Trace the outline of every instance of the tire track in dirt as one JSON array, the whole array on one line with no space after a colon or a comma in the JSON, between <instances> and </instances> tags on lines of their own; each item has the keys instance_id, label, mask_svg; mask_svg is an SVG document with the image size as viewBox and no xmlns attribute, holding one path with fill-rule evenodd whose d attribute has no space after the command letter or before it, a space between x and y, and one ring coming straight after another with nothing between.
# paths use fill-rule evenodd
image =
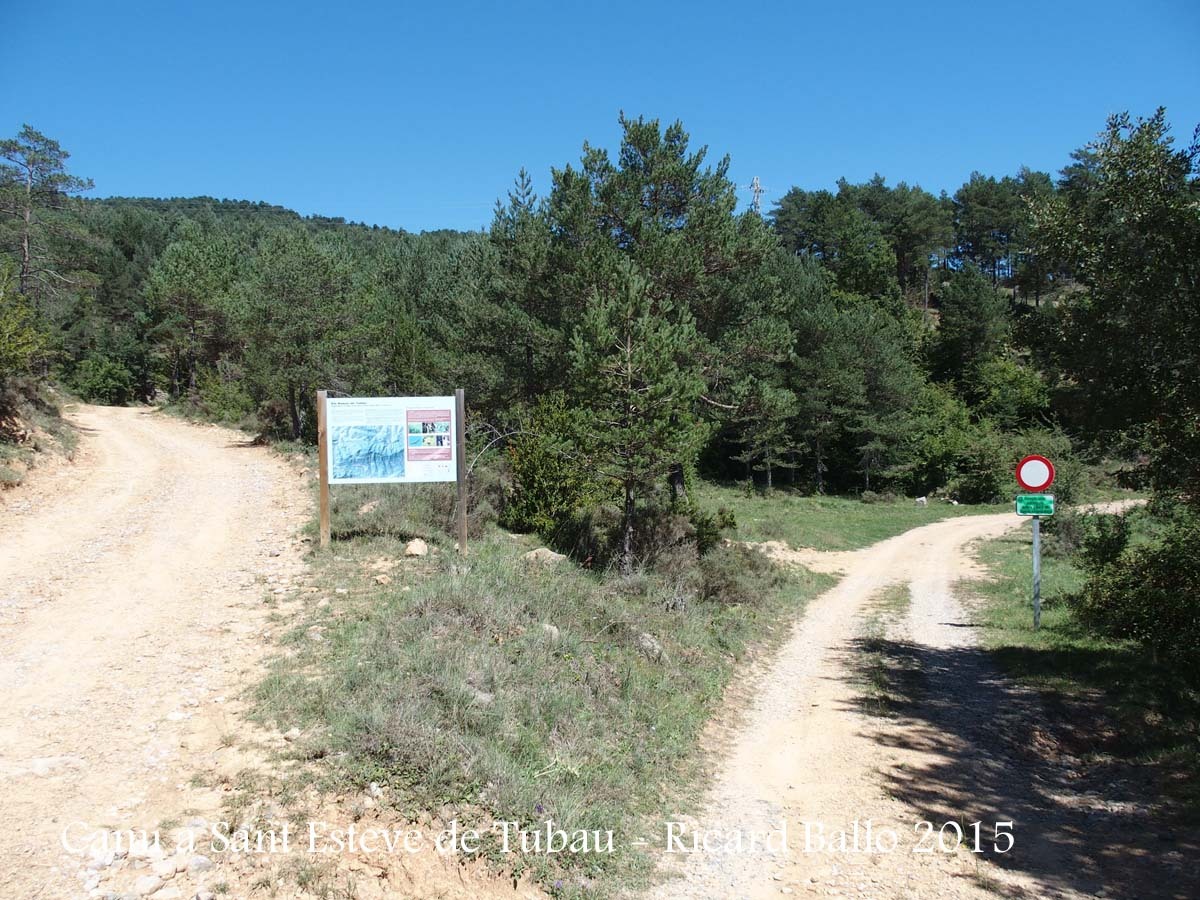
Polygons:
<instances>
[{"instance_id":1,"label":"tire track in dirt","mask_svg":"<svg viewBox=\"0 0 1200 900\"><path fill-rule=\"evenodd\" d=\"M663 871L675 876L651 893L658 898L776 897L782 894L895 898L1016 896L1041 897L1126 896L1120 886L1134 883L1139 896L1189 896L1187 850L1168 860L1138 850L1143 834L1154 836L1152 811L1126 805L1115 815L1100 798L1072 789L1070 773L1031 759L1029 733L1038 716L1038 697L1008 682L978 647L971 617L955 596L955 583L982 574L969 551L972 543L999 536L1020 523L1012 513L949 519L910 531L860 551L815 560L811 551L796 555L803 563L847 572L838 585L811 603L782 651L736 685L726 721L710 730L709 741L720 761L702 813L687 822L692 829L711 833L710 852L678 853L663 856ZM873 716L864 701L863 638L870 603L894 584L909 584L910 606L887 630L885 651L915 673L918 681L895 718ZM985 853L939 850L937 834L947 821L969 830L971 822L981 821ZM1009 853L995 853L994 825L1011 820L1016 845ZM895 832L898 847L888 852L886 829ZM778 559L789 559L786 548L765 548ZM746 850L746 835L760 835L759 846ZM1096 819L1096 803L1110 813L1104 822ZM868 820L876 840L871 847L865 838ZM787 829L786 853L778 837L781 826ZM848 836L845 850L835 844L840 832ZM723 849L740 835L743 848ZM953 849L955 830L951 824L946 843ZM777 836L769 847L761 836ZM912 852L930 845L932 853Z\"/></svg>"},{"instance_id":2,"label":"tire track in dirt","mask_svg":"<svg viewBox=\"0 0 1200 900\"><path fill-rule=\"evenodd\" d=\"M6 693L0 708L0 786L4 799L0 844L0 898L132 898L179 900L272 896L300 900L347 896L362 900L398 897L436 897L452 900L544 897L534 885L432 850L433 828L418 828L428 840L419 853L350 852L314 858L298 838L289 851L270 855L210 848L214 828L240 829L249 815L277 830L284 812L270 790L272 779L287 777L296 764L288 754L290 737L247 721L242 694L262 676L278 636L303 624L305 605L318 603L296 530L310 519L307 476L236 431L190 424L150 410L84 406L71 414L85 436L73 466L35 477L0 503L0 681ZM386 832L413 827L403 815L382 805L363 817L376 795L329 796L306 787L301 803L327 827L367 826ZM161 830L161 845L130 842L129 835ZM72 853L61 845L67 826Z\"/></svg>"},{"instance_id":3,"label":"tire track in dirt","mask_svg":"<svg viewBox=\"0 0 1200 900\"><path fill-rule=\"evenodd\" d=\"M295 474L281 459L228 430L188 424L145 409L82 407L71 416L84 432L84 445L67 485L34 485L31 506L0 529L0 680L7 694L0 710L0 787L4 792L5 827L0 830L0 881L7 897L79 896L78 861L66 857L59 841L63 826L76 821L95 827L135 819L141 828L178 813L182 790L198 758L220 750L213 737L231 722L227 704L262 654L266 618L258 576L292 577L303 566L293 531L306 518L307 500Z\"/></svg>"}]
</instances>

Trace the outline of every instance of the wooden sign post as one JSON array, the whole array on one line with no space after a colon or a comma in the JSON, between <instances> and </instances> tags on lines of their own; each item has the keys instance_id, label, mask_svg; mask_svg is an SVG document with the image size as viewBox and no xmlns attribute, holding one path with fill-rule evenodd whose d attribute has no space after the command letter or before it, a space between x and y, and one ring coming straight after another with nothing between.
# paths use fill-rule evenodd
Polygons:
<instances>
[{"instance_id":1,"label":"wooden sign post","mask_svg":"<svg viewBox=\"0 0 1200 900\"><path fill-rule=\"evenodd\" d=\"M468 475L466 459L465 424L465 395L463 389L455 389L456 423L455 446L457 485L456 526L459 554L465 556L467 545L467 510L469 493L467 481Z\"/></svg>"},{"instance_id":2,"label":"wooden sign post","mask_svg":"<svg viewBox=\"0 0 1200 900\"><path fill-rule=\"evenodd\" d=\"M318 453L319 473L319 512L320 546L324 548L329 546L331 538L329 470L327 431L327 415L326 408L327 390L317 390Z\"/></svg>"}]
</instances>

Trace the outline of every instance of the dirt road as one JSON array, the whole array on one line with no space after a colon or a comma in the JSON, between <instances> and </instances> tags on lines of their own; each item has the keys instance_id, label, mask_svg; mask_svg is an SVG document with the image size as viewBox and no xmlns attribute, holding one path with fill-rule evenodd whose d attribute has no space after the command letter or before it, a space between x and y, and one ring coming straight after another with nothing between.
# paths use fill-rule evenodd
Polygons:
<instances>
[{"instance_id":1,"label":"dirt road","mask_svg":"<svg viewBox=\"0 0 1200 900\"><path fill-rule=\"evenodd\" d=\"M171 860L94 858L62 848L61 841L92 829L155 828L219 813L221 797L195 773L237 772L244 731L235 697L253 679L273 634L264 595L292 598L307 588L295 529L308 515L302 481L282 460L227 430L189 425L148 410L83 407L72 415L85 432L79 461L0 500L0 810L0 898L104 897L111 889L159 898L188 897L218 870L194 877ZM840 585L812 603L779 657L741 682L743 714L719 735L726 749L701 826L727 835L772 832L787 822L789 852L708 852L681 857L684 878L663 886L660 897L763 897L789 893L881 897L985 896L1001 889L1013 896L1082 896L1107 886L1110 896L1172 896L1189 889L1180 869L1178 836L1161 836L1136 802L1103 790L1080 792L1069 769L1022 757L1025 742L1005 739L1031 733L1037 703L998 675L975 646L970 620L951 591L954 582L973 571L966 547L1014 526L1012 515L953 518L854 553L804 556L805 564L847 572ZM907 661L921 676L900 716L883 719L863 711L862 637L873 599L896 582L911 584L911 604L887 624L889 664ZM512 896L512 889L465 877L455 861L410 859L377 873L354 896ZM856 822L894 830L900 844L894 852L857 852L824 846ZM937 834L947 822L981 822L989 853L939 852ZM933 854L912 854L920 821L931 821ZM996 824L1012 820L1013 852L995 854ZM248 895L254 882L244 866L232 874L232 896ZM806 854L804 823L821 826Z\"/></svg>"},{"instance_id":2,"label":"dirt road","mask_svg":"<svg viewBox=\"0 0 1200 900\"><path fill-rule=\"evenodd\" d=\"M15 897L87 896L89 874L60 845L61 830L75 822L98 827L156 827L160 817L178 814L187 779L200 761L220 751L234 694L262 653L264 580L287 581L301 566L294 530L307 514L298 476L266 449L245 446L245 438L228 430L187 424L145 409L82 407L71 416L84 431L79 462L6 498L0 518L0 732L0 791L4 799L0 833L0 896Z\"/></svg>"},{"instance_id":3,"label":"dirt road","mask_svg":"<svg viewBox=\"0 0 1200 900\"><path fill-rule=\"evenodd\" d=\"M1195 865L1179 835L1163 835L1127 784L1084 785L1069 761L1051 761L1034 746L1041 717L1038 698L1005 680L978 645L970 614L956 597L955 583L979 573L969 551L971 543L1000 535L1019 524L1012 514L947 519L852 553L798 555L798 562L847 573L842 582L812 603L780 654L737 685L727 720L710 735L720 761L704 812L688 826L709 836L708 851L664 855L664 869L682 877L662 885L654 896L703 898L831 895L886 898L977 897L1188 896ZM881 669L903 700L899 713L883 717L871 703L869 681ZM893 584L909 585L908 605L882 618L874 602ZM978 821L980 854L971 851Z\"/></svg>"}]
</instances>

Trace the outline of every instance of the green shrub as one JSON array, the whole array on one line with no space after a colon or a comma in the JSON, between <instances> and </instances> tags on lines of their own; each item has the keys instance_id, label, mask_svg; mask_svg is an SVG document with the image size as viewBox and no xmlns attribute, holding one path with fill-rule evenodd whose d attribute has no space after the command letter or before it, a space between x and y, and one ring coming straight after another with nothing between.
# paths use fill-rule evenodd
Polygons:
<instances>
[{"instance_id":1,"label":"green shrub","mask_svg":"<svg viewBox=\"0 0 1200 900\"><path fill-rule=\"evenodd\" d=\"M575 432L576 414L560 393L544 398L507 449L508 464L513 481L506 497L501 521L505 527L515 531L552 535L569 522L581 508L600 502L611 496L611 487L600 482L574 451L573 436Z\"/></svg>"},{"instance_id":2,"label":"green shrub","mask_svg":"<svg viewBox=\"0 0 1200 900\"><path fill-rule=\"evenodd\" d=\"M741 544L727 544L714 549L700 560L701 600L725 604L751 604L761 600L764 596L781 585L786 577L782 570L763 553Z\"/></svg>"},{"instance_id":3,"label":"green shrub","mask_svg":"<svg viewBox=\"0 0 1200 900\"><path fill-rule=\"evenodd\" d=\"M32 312L26 298L15 290L12 277L11 264L6 263L0 270L0 386L10 377L28 372L35 359L45 350L45 337L34 325Z\"/></svg>"},{"instance_id":4,"label":"green shrub","mask_svg":"<svg viewBox=\"0 0 1200 900\"><path fill-rule=\"evenodd\" d=\"M1200 557L1195 550L1200 544L1200 518L1193 514L1173 524L1158 543L1131 550L1095 572L1072 602L1079 619L1084 625L1108 637L1135 641L1152 651L1157 658L1179 663L1181 672L1194 681L1200 680ZM1119 540L1117 527L1106 535L1100 557L1110 552Z\"/></svg>"},{"instance_id":5,"label":"green shrub","mask_svg":"<svg viewBox=\"0 0 1200 900\"><path fill-rule=\"evenodd\" d=\"M977 397L976 410L981 417L994 421L1003 428L1011 428L1022 422L1035 421L1046 412L1049 405L1049 391L1039 372L1019 364L1016 360L1006 357L997 357L982 364L976 374L977 380L973 390Z\"/></svg>"},{"instance_id":6,"label":"green shrub","mask_svg":"<svg viewBox=\"0 0 1200 900\"><path fill-rule=\"evenodd\" d=\"M651 502L637 506L634 520L634 556L639 566L653 570L669 578L686 579L693 576L697 559L712 551L719 543L724 532L737 526L733 513L724 506L711 513L691 503L673 506L658 496ZM608 568L618 557L621 535L621 510L614 503L601 503L578 508L547 537L554 546L587 567Z\"/></svg>"},{"instance_id":7,"label":"green shrub","mask_svg":"<svg viewBox=\"0 0 1200 900\"><path fill-rule=\"evenodd\" d=\"M908 473L901 486L913 496L925 495L947 486L956 474L958 463L973 431L967 406L948 386L930 384L923 387L916 400L913 411L916 428L912 441Z\"/></svg>"},{"instance_id":8,"label":"green shrub","mask_svg":"<svg viewBox=\"0 0 1200 900\"><path fill-rule=\"evenodd\" d=\"M1093 514L1086 517L1089 526L1082 543L1081 554L1087 568L1092 571L1098 571L1117 561L1124 552L1129 543L1130 531L1127 519L1123 515Z\"/></svg>"},{"instance_id":9,"label":"green shrub","mask_svg":"<svg viewBox=\"0 0 1200 900\"><path fill-rule=\"evenodd\" d=\"M546 536L555 548L568 555L587 568L604 568L613 557L618 542L621 517L621 512L614 504L599 504L584 508L577 508Z\"/></svg>"},{"instance_id":10,"label":"green shrub","mask_svg":"<svg viewBox=\"0 0 1200 900\"><path fill-rule=\"evenodd\" d=\"M1056 479L1050 490L1062 504L1074 502L1084 490L1087 469L1074 453L1070 439L1061 431L1054 429L1026 429L1013 433L1000 432L988 421L975 426L956 464L957 475L949 484L950 492L960 500L969 503L988 503L1011 499L1019 490L1014 475L1017 462L1026 455L1041 454L1052 460L1056 470Z\"/></svg>"},{"instance_id":11,"label":"green shrub","mask_svg":"<svg viewBox=\"0 0 1200 900\"><path fill-rule=\"evenodd\" d=\"M988 426L978 426L970 436L956 464L957 475L949 485L950 493L962 502L971 503L987 503L996 502L1006 495L1014 492L1015 486L1012 480L1011 455L1004 436Z\"/></svg>"},{"instance_id":12,"label":"green shrub","mask_svg":"<svg viewBox=\"0 0 1200 900\"><path fill-rule=\"evenodd\" d=\"M123 405L133 398L134 381L132 374L120 363L108 358L97 356L88 356L76 368L71 383L76 392L86 401L110 405Z\"/></svg>"},{"instance_id":13,"label":"green shrub","mask_svg":"<svg viewBox=\"0 0 1200 900\"><path fill-rule=\"evenodd\" d=\"M1051 557L1069 559L1077 555L1085 544L1088 532L1088 516L1080 513L1069 507L1060 507L1054 516L1043 518L1041 526L1044 537L1044 552Z\"/></svg>"},{"instance_id":14,"label":"green shrub","mask_svg":"<svg viewBox=\"0 0 1200 900\"><path fill-rule=\"evenodd\" d=\"M710 512L692 503L687 507L686 512L694 530L697 553L702 557L716 547L721 539L723 532L736 529L736 519L732 510L724 506L719 507L715 512Z\"/></svg>"},{"instance_id":15,"label":"green shrub","mask_svg":"<svg viewBox=\"0 0 1200 900\"><path fill-rule=\"evenodd\" d=\"M896 494L890 491L881 493L869 490L864 490L860 496L860 501L865 504L886 503L893 503L898 499Z\"/></svg>"},{"instance_id":16,"label":"green shrub","mask_svg":"<svg viewBox=\"0 0 1200 900\"><path fill-rule=\"evenodd\" d=\"M226 378L216 373L206 373L200 377L198 384L198 397L201 408L205 416L220 422L236 424L244 422L253 415L256 404L246 389L243 381L236 378Z\"/></svg>"}]
</instances>

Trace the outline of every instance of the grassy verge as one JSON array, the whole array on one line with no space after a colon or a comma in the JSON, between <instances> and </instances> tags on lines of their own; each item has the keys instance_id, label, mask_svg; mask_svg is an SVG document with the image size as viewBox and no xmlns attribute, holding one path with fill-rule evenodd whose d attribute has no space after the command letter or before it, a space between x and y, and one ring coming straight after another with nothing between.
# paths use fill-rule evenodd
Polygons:
<instances>
[{"instance_id":1,"label":"grassy verge","mask_svg":"<svg viewBox=\"0 0 1200 900\"><path fill-rule=\"evenodd\" d=\"M20 381L1 389L0 400L0 490L20 485L27 471L37 465L40 455L48 454L71 457L78 443L78 432L61 416L61 406L66 398L56 390L44 384Z\"/></svg>"},{"instance_id":2,"label":"grassy verge","mask_svg":"<svg viewBox=\"0 0 1200 900\"><path fill-rule=\"evenodd\" d=\"M320 762L322 784L336 791L358 791L376 781L398 814L415 820L425 809L462 821L513 820L532 828L551 818L560 829L614 831L615 853L495 858L504 867L532 866L538 879L557 896L604 895L646 884L655 859L653 848L631 847L629 842L661 834L665 815L688 810L702 769L697 740L740 659L753 648L768 648L785 638L790 621L831 579L802 571L785 573L751 550L720 547L692 575L703 583L684 584L649 572L621 580L582 570L568 562L533 567L520 557L537 543L493 529L473 543L470 557L458 558L448 539L424 523L437 516L442 500L435 490L407 494L363 489L340 495L333 529L343 539L313 559L317 586L278 659L256 692L256 715L280 729L303 728L296 755ZM403 540L420 531L433 545L428 558L404 559ZM405 510L396 496L411 496L419 508Z\"/></svg>"},{"instance_id":3,"label":"grassy verge","mask_svg":"<svg viewBox=\"0 0 1200 900\"><path fill-rule=\"evenodd\" d=\"M1200 695L1168 667L1158 664L1143 650L1131 644L1099 638L1079 625L1064 598L1082 584L1086 574L1068 557L1046 556L1043 561L1043 611L1040 631L1032 631L1031 592L1031 534L1028 526L982 546L981 557L992 575L990 581L969 583L963 591L980 600L985 643L1008 674L1040 690L1047 710L1074 754L1090 763L1128 763L1152 767L1160 774L1165 798L1179 802L1181 811L1192 817L1200 813L1200 789L1195 780L1200 768ZM1155 527L1145 512L1131 512L1135 544Z\"/></svg>"},{"instance_id":4,"label":"grassy verge","mask_svg":"<svg viewBox=\"0 0 1200 900\"><path fill-rule=\"evenodd\" d=\"M808 547L820 550L851 550L861 548L919 526L949 517L1003 511L1011 508L1006 504L993 506L955 505L939 500L931 500L927 506L917 505L912 498L904 498L867 503L855 498L814 496L778 489L767 495L744 487L706 484L700 484L694 492L702 504L713 507L724 506L733 511L737 522L737 538L749 541L782 540L794 548Z\"/></svg>"}]
</instances>

